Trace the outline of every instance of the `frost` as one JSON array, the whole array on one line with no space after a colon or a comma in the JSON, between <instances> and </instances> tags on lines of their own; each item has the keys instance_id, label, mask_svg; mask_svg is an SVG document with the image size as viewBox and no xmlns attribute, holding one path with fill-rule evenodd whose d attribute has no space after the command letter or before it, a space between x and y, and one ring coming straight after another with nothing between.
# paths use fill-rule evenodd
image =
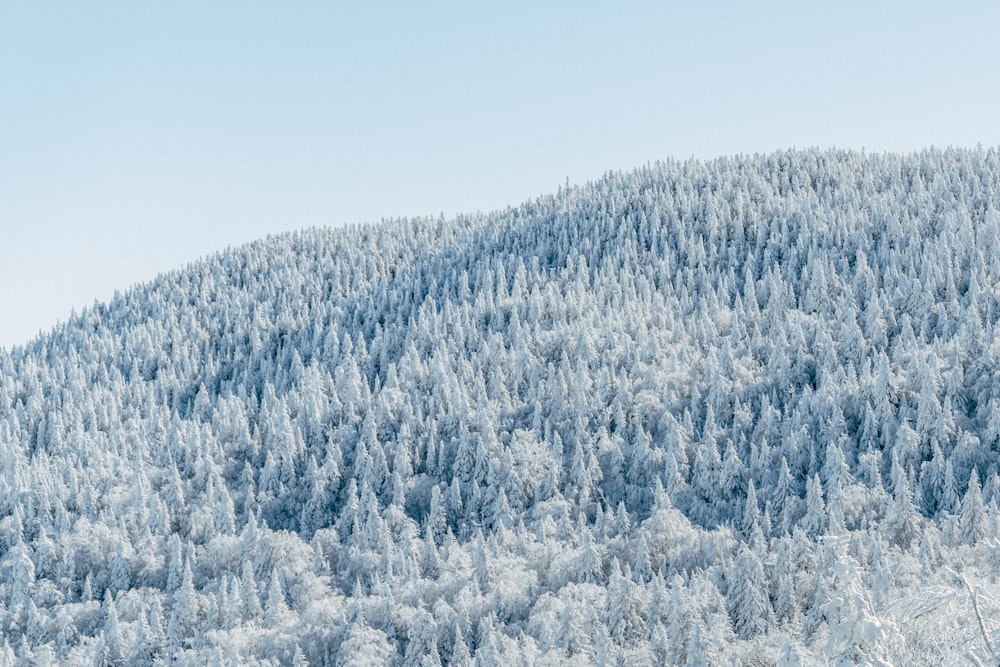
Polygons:
<instances>
[{"instance_id":1,"label":"frost","mask_svg":"<svg viewBox=\"0 0 1000 667\"><path fill-rule=\"evenodd\" d=\"M814 150L650 165L493 213L286 234L222 252L92 307L28 345L0 353L0 664L480 665L673 664L892 665L995 664L1000 643L1000 373L1000 155L995 149L949 150L900 156Z\"/></svg>"}]
</instances>

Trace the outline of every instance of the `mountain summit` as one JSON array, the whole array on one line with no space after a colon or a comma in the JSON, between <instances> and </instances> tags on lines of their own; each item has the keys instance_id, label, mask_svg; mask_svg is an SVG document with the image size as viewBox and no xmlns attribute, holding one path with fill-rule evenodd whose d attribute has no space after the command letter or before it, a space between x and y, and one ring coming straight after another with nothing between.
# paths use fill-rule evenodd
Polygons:
<instances>
[{"instance_id":1,"label":"mountain summit","mask_svg":"<svg viewBox=\"0 0 1000 667\"><path fill-rule=\"evenodd\" d=\"M51 333L0 354L0 662L7 664L235 665L934 664L996 660L1000 649L1000 336L1000 152L949 149L907 155L809 151L651 165L494 213L282 235L218 254L85 311Z\"/></svg>"}]
</instances>

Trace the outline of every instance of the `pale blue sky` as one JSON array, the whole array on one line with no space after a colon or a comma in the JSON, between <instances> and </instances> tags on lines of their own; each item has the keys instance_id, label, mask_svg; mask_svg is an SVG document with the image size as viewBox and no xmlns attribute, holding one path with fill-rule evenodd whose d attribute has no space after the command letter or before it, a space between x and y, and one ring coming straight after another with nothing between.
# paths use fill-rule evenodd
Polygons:
<instances>
[{"instance_id":1,"label":"pale blue sky","mask_svg":"<svg viewBox=\"0 0 1000 667\"><path fill-rule=\"evenodd\" d=\"M284 230L392 217L495 209L557 188L665 157L703 157L807 146L910 150L928 145L1000 145L1000 8L997 3L839 2L738 3L734 2L412 2L0 2L0 347L23 342L77 309L212 251Z\"/></svg>"}]
</instances>

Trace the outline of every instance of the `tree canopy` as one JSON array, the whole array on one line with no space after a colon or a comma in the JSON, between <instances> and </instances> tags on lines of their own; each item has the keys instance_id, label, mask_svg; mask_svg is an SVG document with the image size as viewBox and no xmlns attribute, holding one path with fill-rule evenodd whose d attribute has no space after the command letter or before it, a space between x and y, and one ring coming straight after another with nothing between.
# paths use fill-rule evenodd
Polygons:
<instances>
[{"instance_id":1,"label":"tree canopy","mask_svg":"<svg viewBox=\"0 0 1000 667\"><path fill-rule=\"evenodd\" d=\"M1000 529L1000 152L979 148L898 155L813 150L650 165L492 213L301 231L219 253L99 303L26 345L0 351L0 654L27 663L403 665L642 663L701 664L777 663L932 664L991 659L1000 603L995 576Z\"/></svg>"}]
</instances>

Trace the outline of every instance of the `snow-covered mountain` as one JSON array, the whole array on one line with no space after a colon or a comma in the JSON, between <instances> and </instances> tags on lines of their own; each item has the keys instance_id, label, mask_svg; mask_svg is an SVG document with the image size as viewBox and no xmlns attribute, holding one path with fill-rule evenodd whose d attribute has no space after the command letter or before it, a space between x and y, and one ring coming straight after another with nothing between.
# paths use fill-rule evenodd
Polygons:
<instances>
[{"instance_id":1,"label":"snow-covered mountain","mask_svg":"<svg viewBox=\"0 0 1000 667\"><path fill-rule=\"evenodd\" d=\"M979 149L881 155L815 151L656 164L501 211L449 220L412 220L278 236L216 255L95 306L29 345L0 352L0 657L4 664L438 665L723 664L987 664L1000 650L1000 327L1000 152Z\"/></svg>"}]
</instances>

